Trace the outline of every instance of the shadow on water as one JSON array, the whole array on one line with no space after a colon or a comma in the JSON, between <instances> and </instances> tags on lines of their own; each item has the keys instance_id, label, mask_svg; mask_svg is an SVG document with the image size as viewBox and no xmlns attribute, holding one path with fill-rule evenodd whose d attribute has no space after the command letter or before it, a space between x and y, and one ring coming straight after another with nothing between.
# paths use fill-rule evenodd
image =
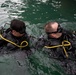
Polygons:
<instances>
[{"instance_id":1,"label":"shadow on water","mask_svg":"<svg viewBox=\"0 0 76 75\"><path fill-rule=\"evenodd\" d=\"M75 23L76 17L76 7L75 9L76 2L75 0L71 1L67 0L0 0L0 26L2 26L7 22L11 23L10 22L10 20L14 19L12 18L17 18L22 20L26 23L27 27L27 30L28 34L29 34L36 37L36 38L40 36L43 32L44 33L43 27L46 22L51 21L56 21L60 22L63 27L68 29L71 30L76 30L76 25L75 27L76 21ZM17 52L10 54L8 54L0 55L0 75L66 75L65 71L60 65L58 60L51 58L48 57L48 55L43 53L42 50L38 51L36 50L33 54L28 57L25 56L27 55L23 52Z\"/></svg>"}]
</instances>

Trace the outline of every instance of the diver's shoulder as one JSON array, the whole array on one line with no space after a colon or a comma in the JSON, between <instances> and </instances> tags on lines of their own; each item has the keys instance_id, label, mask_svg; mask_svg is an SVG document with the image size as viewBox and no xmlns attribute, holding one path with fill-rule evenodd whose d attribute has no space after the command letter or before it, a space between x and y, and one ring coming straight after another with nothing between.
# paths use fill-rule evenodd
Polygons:
<instances>
[{"instance_id":1,"label":"diver's shoulder","mask_svg":"<svg viewBox=\"0 0 76 75\"><path fill-rule=\"evenodd\" d=\"M64 35L69 37L70 38L76 38L76 33L75 32L70 30L65 30L64 28L63 33Z\"/></svg>"}]
</instances>

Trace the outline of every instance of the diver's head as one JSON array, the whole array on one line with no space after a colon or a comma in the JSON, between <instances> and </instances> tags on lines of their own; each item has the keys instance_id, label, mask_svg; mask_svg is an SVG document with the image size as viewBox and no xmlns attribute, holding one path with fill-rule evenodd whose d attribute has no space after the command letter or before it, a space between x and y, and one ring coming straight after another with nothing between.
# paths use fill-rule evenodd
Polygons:
<instances>
[{"instance_id":1,"label":"diver's head","mask_svg":"<svg viewBox=\"0 0 76 75\"><path fill-rule=\"evenodd\" d=\"M47 33L49 37L56 38L57 38L61 37L62 33L62 29L60 25L56 22L50 22L46 24L44 28L46 33Z\"/></svg>"},{"instance_id":2,"label":"diver's head","mask_svg":"<svg viewBox=\"0 0 76 75\"><path fill-rule=\"evenodd\" d=\"M12 19L10 26L12 34L17 37L20 37L24 35L26 27L24 22L16 19L14 19L13 21Z\"/></svg>"}]
</instances>

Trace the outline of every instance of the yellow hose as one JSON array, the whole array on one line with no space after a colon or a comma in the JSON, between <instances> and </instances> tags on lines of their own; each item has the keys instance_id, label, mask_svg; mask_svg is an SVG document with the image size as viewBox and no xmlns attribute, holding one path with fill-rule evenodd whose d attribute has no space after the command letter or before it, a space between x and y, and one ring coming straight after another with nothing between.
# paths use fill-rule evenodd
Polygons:
<instances>
[{"instance_id":1,"label":"yellow hose","mask_svg":"<svg viewBox=\"0 0 76 75\"><path fill-rule=\"evenodd\" d=\"M22 41L20 45L18 45L15 43L5 38L0 34L0 38L16 46L20 48L24 48L24 47L28 46L28 42L26 41ZM26 45L22 46L23 43L26 43Z\"/></svg>"},{"instance_id":2,"label":"yellow hose","mask_svg":"<svg viewBox=\"0 0 76 75\"><path fill-rule=\"evenodd\" d=\"M55 48L62 47L67 58L68 56L68 54L65 48L65 46L70 46L71 44L69 41L65 40L63 42L62 40L62 45L50 46L43 46L46 48ZM63 44L66 43L68 44Z\"/></svg>"},{"instance_id":3,"label":"yellow hose","mask_svg":"<svg viewBox=\"0 0 76 75\"><path fill-rule=\"evenodd\" d=\"M68 56L68 54L65 48L65 46L70 46L71 44L69 41L65 40L63 42L62 40L62 45L50 46L43 46L46 48L53 48L62 47L67 58ZM20 48L24 48L24 47L28 46L28 42L26 41L22 41L20 45L18 45L15 43L5 38L0 34L0 38L16 46ZM23 43L26 43L26 45L22 46ZM64 44L64 43L68 43L69 44Z\"/></svg>"}]
</instances>

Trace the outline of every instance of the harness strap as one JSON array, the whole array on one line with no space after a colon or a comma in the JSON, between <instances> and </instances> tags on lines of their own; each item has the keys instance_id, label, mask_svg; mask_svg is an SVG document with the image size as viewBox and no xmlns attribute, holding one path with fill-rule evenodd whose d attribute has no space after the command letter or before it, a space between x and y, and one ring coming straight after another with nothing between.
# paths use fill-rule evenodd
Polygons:
<instances>
[{"instance_id":1,"label":"harness strap","mask_svg":"<svg viewBox=\"0 0 76 75\"><path fill-rule=\"evenodd\" d=\"M51 46L43 46L46 48L55 48L62 47L67 58L68 58L68 54L65 48L66 46L70 46L71 44L69 41L65 40L61 42L63 43L61 45ZM66 43L68 44L65 44Z\"/></svg>"},{"instance_id":2,"label":"harness strap","mask_svg":"<svg viewBox=\"0 0 76 75\"><path fill-rule=\"evenodd\" d=\"M20 48L24 48L24 47L28 46L28 42L26 41L22 41L20 45L18 45L15 43L5 38L0 34L0 38L16 46ZM26 43L23 47L22 44L24 43Z\"/></svg>"}]
</instances>

